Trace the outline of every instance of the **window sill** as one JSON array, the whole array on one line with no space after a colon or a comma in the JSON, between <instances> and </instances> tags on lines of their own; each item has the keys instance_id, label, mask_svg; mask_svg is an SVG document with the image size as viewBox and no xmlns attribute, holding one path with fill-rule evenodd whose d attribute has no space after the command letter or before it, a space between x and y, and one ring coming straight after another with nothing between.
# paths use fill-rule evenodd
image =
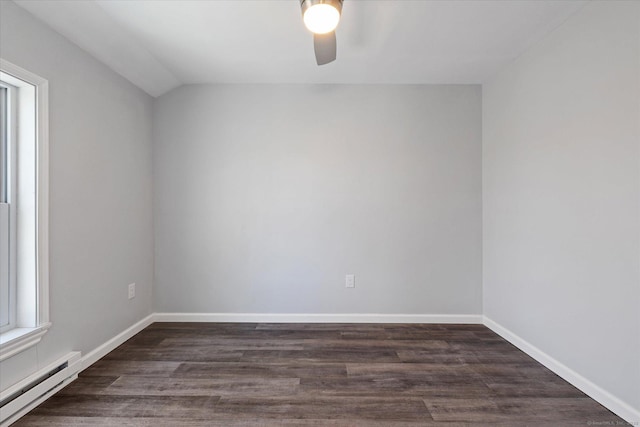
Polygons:
<instances>
[{"instance_id":1,"label":"window sill","mask_svg":"<svg viewBox=\"0 0 640 427\"><path fill-rule=\"evenodd\" d=\"M16 328L0 334L0 361L2 361L23 351L24 351L38 343L51 326L51 323L46 323L34 328Z\"/></svg>"}]
</instances>

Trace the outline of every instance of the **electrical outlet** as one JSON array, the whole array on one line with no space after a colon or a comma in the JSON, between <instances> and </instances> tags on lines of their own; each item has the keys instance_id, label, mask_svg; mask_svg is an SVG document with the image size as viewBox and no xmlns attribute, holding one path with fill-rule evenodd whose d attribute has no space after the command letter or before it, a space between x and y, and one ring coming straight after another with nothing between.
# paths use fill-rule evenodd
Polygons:
<instances>
[{"instance_id":1,"label":"electrical outlet","mask_svg":"<svg viewBox=\"0 0 640 427\"><path fill-rule=\"evenodd\" d=\"M347 274L345 278L345 287L348 288L355 288L355 275L351 274Z\"/></svg>"},{"instance_id":2,"label":"electrical outlet","mask_svg":"<svg viewBox=\"0 0 640 427\"><path fill-rule=\"evenodd\" d=\"M136 284L134 283L132 283L128 285L128 299L133 299L135 296L135 288Z\"/></svg>"}]
</instances>

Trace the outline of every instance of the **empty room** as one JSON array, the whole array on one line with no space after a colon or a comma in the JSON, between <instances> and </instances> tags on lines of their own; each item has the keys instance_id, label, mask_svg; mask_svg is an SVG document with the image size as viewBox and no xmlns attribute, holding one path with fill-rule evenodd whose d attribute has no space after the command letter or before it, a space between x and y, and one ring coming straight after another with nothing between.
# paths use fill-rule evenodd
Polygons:
<instances>
[{"instance_id":1,"label":"empty room","mask_svg":"<svg viewBox=\"0 0 640 427\"><path fill-rule=\"evenodd\" d=\"M0 426L256 426L640 426L640 0L0 0Z\"/></svg>"}]
</instances>

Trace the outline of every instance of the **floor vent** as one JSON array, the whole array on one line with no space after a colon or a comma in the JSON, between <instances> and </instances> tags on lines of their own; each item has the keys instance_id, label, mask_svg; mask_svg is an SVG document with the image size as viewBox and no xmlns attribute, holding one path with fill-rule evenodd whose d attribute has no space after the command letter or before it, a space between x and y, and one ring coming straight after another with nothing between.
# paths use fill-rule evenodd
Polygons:
<instances>
[{"instance_id":1,"label":"floor vent","mask_svg":"<svg viewBox=\"0 0 640 427\"><path fill-rule=\"evenodd\" d=\"M8 426L49 397L72 381L77 378L81 365L81 356L80 352L73 352L55 362L38 372L0 393L0 427Z\"/></svg>"}]
</instances>

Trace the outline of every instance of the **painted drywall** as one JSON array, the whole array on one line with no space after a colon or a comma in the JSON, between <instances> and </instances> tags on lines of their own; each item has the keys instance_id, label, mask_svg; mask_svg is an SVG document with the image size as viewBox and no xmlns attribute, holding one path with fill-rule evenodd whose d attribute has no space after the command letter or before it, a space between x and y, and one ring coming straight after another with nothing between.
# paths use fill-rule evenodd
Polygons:
<instances>
[{"instance_id":1,"label":"painted drywall","mask_svg":"<svg viewBox=\"0 0 640 427\"><path fill-rule=\"evenodd\" d=\"M50 140L50 316L53 326L37 346L0 363L0 384L3 389L74 349L87 353L152 312L153 252L151 138L152 98L109 69L11 2L0 1L0 57L49 80ZM127 284L137 283L137 298L127 300Z\"/></svg>"},{"instance_id":2,"label":"painted drywall","mask_svg":"<svg viewBox=\"0 0 640 427\"><path fill-rule=\"evenodd\" d=\"M195 85L179 88L155 100L154 121L155 307L158 312L250 313L392 313L415 314L481 314L481 88L477 86L351 85ZM356 288L345 289L345 274L355 274Z\"/></svg>"},{"instance_id":3,"label":"painted drywall","mask_svg":"<svg viewBox=\"0 0 640 427\"><path fill-rule=\"evenodd\" d=\"M640 168L639 164L640 124L640 3L607 1L590 3L549 36L483 87L483 273L484 314L630 406L640 410Z\"/></svg>"}]
</instances>

